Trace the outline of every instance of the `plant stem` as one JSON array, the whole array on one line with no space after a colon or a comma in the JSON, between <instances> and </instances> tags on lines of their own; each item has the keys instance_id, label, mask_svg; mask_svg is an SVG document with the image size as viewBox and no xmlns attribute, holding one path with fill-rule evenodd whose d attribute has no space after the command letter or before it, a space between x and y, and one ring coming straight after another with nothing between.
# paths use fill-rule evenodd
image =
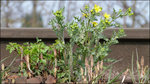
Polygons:
<instances>
[{"instance_id":1,"label":"plant stem","mask_svg":"<svg viewBox=\"0 0 150 84\"><path fill-rule=\"evenodd\" d=\"M70 72L69 76L70 74L69 78L69 82L71 82L71 78L73 67L73 50L72 52L73 47L73 43L71 41L70 47L69 58L69 63L70 61L69 66L70 70L69 74Z\"/></svg>"}]
</instances>

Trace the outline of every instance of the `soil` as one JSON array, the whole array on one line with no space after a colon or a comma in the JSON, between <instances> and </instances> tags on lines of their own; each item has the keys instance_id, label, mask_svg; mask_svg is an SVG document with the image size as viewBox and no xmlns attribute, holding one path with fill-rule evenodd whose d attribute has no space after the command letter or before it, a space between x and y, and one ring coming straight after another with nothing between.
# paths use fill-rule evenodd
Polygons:
<instances>
[{"instance_id":1,"label":"soil","mask_svg":"<svg viewBox=\"0 0 150 84\"><path fill-rule=\"evenodd\" d=\"M41 76L31 77L32 78L21 77L17 75L15 75L14 74L6 78L6 80L2 81L2 84L8 84L12 83L19 84L26 84L24 83L29 84L51 84L56 83L56 78L50 75L48 75L45 77ZM104 79L100 79L98 83L99 84L106 84L107 82L107 76L108 78L107 74L106 74ZM130 79L128 75L125 80L124 84L133 84L131 78ZM122 80L122 76L121 78L117 80L118 82ZM113 77L117 74L112 74L112 78ZM72 83L69 83L69 84L73 84ZM77 83L73 83L74 84L75 84Z\"/></svg>"},{"instance_id":2,"label":"soil","mask_svg":"<svg viewBox=\"0 0 150 84\"><path fill-rule=\"evenodd\" d=\"M41 76L32 77L32 78L21 77L17 76L19 77L9 78L5 80L1 82L3 83L1 84L9 84L13 83L18 84L51 84L56 83L56 79L53 77L54 76L48 75L46 79L46 80ZM15 81L12 81L13 80ZM45 80L45 81L44 82L44 80Z\"/></svg>"}]
</instances>

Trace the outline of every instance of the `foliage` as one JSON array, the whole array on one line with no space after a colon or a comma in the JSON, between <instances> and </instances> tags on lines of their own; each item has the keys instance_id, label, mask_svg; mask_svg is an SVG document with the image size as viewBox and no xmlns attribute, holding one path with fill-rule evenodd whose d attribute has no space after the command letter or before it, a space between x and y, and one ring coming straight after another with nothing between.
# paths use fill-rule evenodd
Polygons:
<instances>
[{"instance_id":1,"label":"foliage","mask_svg":"<svg viewBox=\"0 0 150 84\"><path fill-rule=\"evenodd\" d=\"M53 30L55 31L58 38L57 42L59 42L59 46L60 48L57 47L57 51L61 51L61 58L59 57L57 62L62 61L62 60L66 62L65 63L64 65L58 67L62 67L66 66L70 67L64 70L61 71L65 71L61 73L65 73L68 74L68 73L64 72L69 70L69 75L67 78L67 75L64 77L69 79L69 82L74 81L76 81L80 79L79 75L81 75L79 66L86 70L86 66L85 61L86 59L89 60L90 56L93 56L93 67L90 68L93 68L96 64L96 63L100 61L105 60L105 57L109 55L108 54L110 51L110 46L118 43L118 38L125 36L125 34L123 29L120 29L116 32L115 30L111 38L107 38L103 33L106 28L111 27L122 27L121 25L115 22L115 20L121 17L128 15L133 15L133 14L130 7L125 13L120 10L118 12L114 9L113 13L112 15L105 13L103 16L101 12L102 11L102 7L95 5L93 9L90 10L90 7L86 5L83 11L82 9L81 12L84 15L81 17L74 17L74 20L70 22L66 23L64 21L65 17L63 15L64 8L61 9L53 13L55 17L54 18L50 20L49 24L52 25ZM64 38L64 33L65 29L70 37L70 41L67 43L65 43ZM105 40L103 42L99 42L99 39ZM78 46L77 47L74 51L74 46ZM67 61L64 60L69 60Z\"/></svg>"},{"instance_id":2,"label":"foliage","mask_svg":"<svg viewBox=\"0 0 150 84\"><path fill-rule=\"evenodd\" d=\"M9 50L10 54L11 53L14 51L16 51L21 58L21 63L24 63L22 64L24 65L20 64L20 75L23 71L24 76L28 76L27 73L30 72L30 74L34 75L33 76L37 75L41 75L45 72L42 71L48 72L50 69L50 64L51 66L53 62L52 61L54 60L54 56L52 52L51 54L50 51L52 51L52 50L51 46L48 46L45 44L39 39L38 38L36 43L31 43L27 42L22 45L16 43L12 43L10 42L6 49Z\"/></svg>"},{"instance_id":3,"label":"foliage","mask_svg":"<svg viewBox=\"0 0 150 84\"><path fill-rule=\"evenodd\" d=\"M128 9L125 13L120 10L118 12L114 9L112 15L106 13L104 14L101 13L102 9L102 7L95 5L93 9L90 9L90 7L86 5L83 11L82 9L81 12L83 16L81 17L74 17L74 20L70 22L65 23L64 21L65 17L63 15L64 8L61 9L53 13L55 17L51 20L49 24L52 25L52 29L56 34L58 38L55 43L49 46L45 44L39 39L38 38L36 43L31 43L27 42L22 45L15 43L9 43L9 45L7 45L7 49L11 53L14 51L16 51L20 57L21 63L20 61L20 66L19 71L20 69L20 75L30 77L40 75L44 75L42 76L49 74L53 75L57 80L58 83L71 82L83 82L87 81L89 83L97 83L98 79L102 77L105 72L110 68L109 79L107 83L112 83L124 72L122 72L111 80L110 81L111 74L111 70L112 64L116 63L117 62L112 59L108 58L106 60L106 58L111 50L110 51L110 46L111 46L118 43L118 38L125 36L124 30L122 29L117 30L119 31L114 31L111 37L110 38L106 37L103 33L106 28L111 27L120 27L122 26L115 22L116 19L127 15L132 15L131 8ZM69 42L65 42L64 34L65 30L67 32L70 37L70 38ZM103 66L103 62L114 62L109 66L107 67Z\"/></svg>"}]
</instances>

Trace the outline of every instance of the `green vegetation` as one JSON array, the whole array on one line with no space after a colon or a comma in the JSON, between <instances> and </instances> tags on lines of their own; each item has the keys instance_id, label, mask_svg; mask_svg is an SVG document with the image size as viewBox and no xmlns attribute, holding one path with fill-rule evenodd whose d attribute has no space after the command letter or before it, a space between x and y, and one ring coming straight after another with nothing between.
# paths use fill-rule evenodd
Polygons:
<instances>
[{"instance_id":1,"label":"green vegetation","mask_svg":"<svg viewBox=\"0 0 150 84\"><path fill-rule=\"evenodd\" d=\"M42 40L37 39L37 42L35 43L28 43L30 42L25 43L22 45L15 43L9 43L9 46L8 44L6 49L10 51L11 54L13 52L11 51L16 51L20 57L21 58L20 61L21 59L20 65L20 69L19 67L20 72L19 74L24 76L28 76L32 74L32 75L36 76L34 75L43 75L43 73L50 73L49 70L50 72L50 67L52 64L54 60L54 56L52 52L51 54L50 51L52 51L52 48L49 46L48 46L41 41Z\"/></svg>"},{"instance_id":2,"label":"green vegetation","mask_svg":"<svg viewBox=\"0 0 150 84\"><path fill-rule=\"evenodd\" d=\"M113 36L112 34L111 38L107 38L103 33L106 28L111 27L122 27L121 25L115 22L115 20L121 17L129 15L133 15L133 14L130 7L126 12L122 12L122 10L117 11L114 9L112 14L111 15L106 13L104 14L101 13L102 9L103 8L97 5L95 5L91 10L90 7L86 5L84 9L81 12L83 16L82 17L78 17L74 16L74 20L70 22L65 23L64 21L65 17L63 15L64 8L61 9L55 12L53 12L54 16L54 18L50 20L49 24L52 25L52 29L56 34L58 38L55 43L49 46L45 44L39 39L38 38L36 43L31 43L27 42L22 45L15 43L9 43L9 45L7 45L7 48L11 54L14 51L16 51L20 57L21 62L20 63L19 72L18 74L29 78L41 75L42 76L44 77L48 75L51 75L56 78L58 84L59 83L71 82L92 83L96 83L101 79L103 78L106 71L109 70L109 76L107 81L106 82L107 84L114 83L124 71L120 72L117 76L112 79L111 80L112 69L112 65L119 61L110 58L106 58L111 50L110 51L110 46L111 46L118 43L118 38L125 36L124 30L122 29L117 30L119 31L114 31ZM65 42L64 33L66 30L70 38L69 42ZM113 63L108 66L104 66L102 62L109 62ZM99 41L99 40L103 40L104 41Z\"/></svg>"},{"instance_id":3,"label":"green vegetation","mask_svg":"<svg viewBox=\"0 0 150 84\"><path fill-rule=\"evenodd\" d=\"M120 10L117 12L114 8L114 11L112 15L106 13L103 15L101 14L102 8L101 6L95 5L93 9L91 9L90 11L89 6L86 5L83 11L82 9L81 12L84 15L81 17L74 17L74 20L70 22L66 23L64 21L65 17L63 15L64 8L61 9L53 13L55 17L48 23L53 26L52 27L58 37L58 40L60 48L57 48L57 51L61 51L62 56L57 58L57 60L58 62L63 60L64 62L64 66L68 66L62 73L66 73L66 76L59 79L66 78L67 78L66 82L69 81L69 82L74 81L83 81L81 80L89 81L89 82L96 77L92 76L93 72L97 70L96 69L92 69L100 62L103 61L105 62L109 60L109 62L112 61L110 62L114 61L110 59L105 59L106 55L107 57L110 50L110 46L118 43L118 38L125 36L124 30L122 29L121 28L118 32L114 32L111 38L110 39L103 35L104 30L108 27L113 27L111 26L120 27L122 26L117 23L114 21L120 17L122 17L127 15L131 15L134 13L131 13L131 8L130 8L124 13ZM70 37L70 41L67 43L65 43L64 38L64 33L65 29ZM103 39L105 41L103 42L99 42L99 39ZM74 46L78 46L77 47L74 51ZM69 70L69 74L65 72ZM83 71L80 71L80 67L81 69ZM69 60L70 61L65 61L65 60ZM82 79L81 76L81 75L83 75ZM93 58L92 60L89 58ZM101 73L97 73L95 74L99 74ZM58 74L56 75L59 75L59 71ZM62 67L64 67L63 66L59 66ZM91 76L88 75L91 74ZM91 63L88 62L90 61Z\"/></svg>"},{"instance_id":4,"label":"green vegetation","mask_svg":"<svg viewBox=\"0 0 150 84\"><path fill-rule=\"evenodd\" d=\"M129 71L131 78L133 83L144 84L149 84L150 82L150 77L149 79L150 71L150 67L149 69L148 65L144 66L144 57L142 56L140 61L139 63L138 57L139 59L137 49L136 51L137 58L136 62L137 68L135 71L133 67L134 67L133 60L134 62L133 57L134 57L132 54L132 64L131 62L132 65L130 70ZM136 78L135 73L139 74L138 75Z\"/></svg>"}]
</instances>

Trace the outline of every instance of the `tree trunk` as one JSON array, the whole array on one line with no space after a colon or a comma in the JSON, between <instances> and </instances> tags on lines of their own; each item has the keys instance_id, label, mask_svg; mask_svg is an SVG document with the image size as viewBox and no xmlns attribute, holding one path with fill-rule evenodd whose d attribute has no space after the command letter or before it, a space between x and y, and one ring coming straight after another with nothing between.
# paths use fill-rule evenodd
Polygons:
<instances>
[{"instance_id":1,"label":"tree trunk","mask_svg":"<svg viewBox=\"0 0 150 84\"><path fill-rule=\"evenodd\" d=\"M8 10L6 13L6 27L9 27L9 12ZM6 6L9 11L9 1L10 0L7 0L7 2Z\"/></svg>"},{"instance_id":2,"label":"tree trunk","mask_svg":"<svg viewBox=\"0 0 150 84\"><path fill-rule=\"evenodd\" d=\"M70 16L70 10L71 8L70 7L72 3L73 2L69 1L68 4L67 17L67 22L69 22Z\"/></svg>"},{"instance_id":3,"label":"tree trunk","mask_svg":"<svg viewBox=\"0 0 150 84\"><path fill-rule=\"evenodd\" d=\"M32 17L33 17L32 22L32 27L36 27L37 21L36 11L37 5L37 0L33 0L33 4Z\"/></svg>"},{"instance_id":4,"label":"tree trunk","mask_svg":"<svg viewBox=\"0 0 150 84\"><path fill-rule=\"evenodd\" d=\"M126 28L127 28L126 17L123 17L123 27ZM128 7L126 3L126 1L121 2L123 3L123 9L124 7L123 11L125 12L125 11Z\"/></svg>"},{"instance_id":5,"label":"tree trunk","mask_svg":"<svg viewBox=\"0 0 150 84\"><path fill-rule=\"evenodd\" d=\"M134 15L132 17L132 28L135 27L135 19L136 13L134 13ZM132 8L133 8L134 12L136 11L136 0L135 0Z\"/></svg>"}]
</instances>

